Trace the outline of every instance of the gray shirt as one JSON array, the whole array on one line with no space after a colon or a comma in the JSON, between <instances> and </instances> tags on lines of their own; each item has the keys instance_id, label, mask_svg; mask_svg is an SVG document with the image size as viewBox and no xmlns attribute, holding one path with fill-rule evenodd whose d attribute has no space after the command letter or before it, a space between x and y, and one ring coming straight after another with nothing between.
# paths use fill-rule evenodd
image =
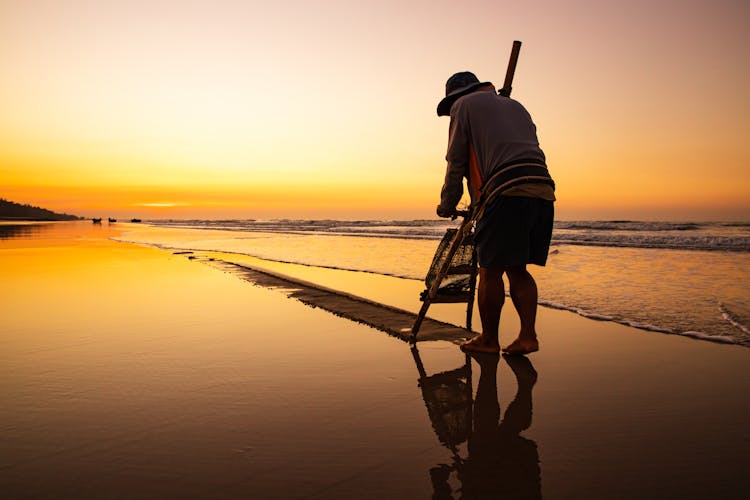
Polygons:
<instances>
[{"instance_id":1,"label":"gray shirt","mask_svg":"<svg viewBox=\"0 0 750 500\"><path fill-rule=\"evenodd\" d=\"M488 180L497 167L517 160L534 160L545 163L545 156L539 145L536 133L536 128L527 110L519 103L513 99L497 95L493 89L476 91L460 98L453 105L450 112L449 143L446 157L447 165L445 180L441 193L441 207L452 209L456 207L463 193L462 179L465 175L468 179L470 155L469 148L471 144L476 155L480 175L483 180Z\"/></svg>"}]
</instances>

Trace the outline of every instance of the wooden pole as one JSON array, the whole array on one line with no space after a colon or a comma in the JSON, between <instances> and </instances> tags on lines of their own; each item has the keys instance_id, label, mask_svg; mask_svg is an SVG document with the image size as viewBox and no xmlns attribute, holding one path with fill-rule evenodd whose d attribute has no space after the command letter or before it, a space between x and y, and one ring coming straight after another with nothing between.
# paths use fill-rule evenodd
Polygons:
<instances>
[{"instance_id":1,"label":"wooden pole","mask_svg":"<svg viewBox=\"0 0 750 500\"><path fill-rule=\"evenodd\" d=\"M498 93L506 97L509 97L512 90L512 84L514 76L522 42L517 40L513 42L513 43L510 57L503 86Z\"/></svg>"}]
</instances>

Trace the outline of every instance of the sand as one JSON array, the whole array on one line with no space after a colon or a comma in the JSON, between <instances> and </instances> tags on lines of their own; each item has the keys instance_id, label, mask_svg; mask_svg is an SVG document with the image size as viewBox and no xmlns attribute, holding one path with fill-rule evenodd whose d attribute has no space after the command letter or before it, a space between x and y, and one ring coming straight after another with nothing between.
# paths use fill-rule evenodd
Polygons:
<instances>
[{"instance_id":1,"label":"sand","mask_svg":"<svg viewBox=\"0 0 750 500\"><path fill-rule=\"evenodd\" d=\"M557 498L745 498L748 485L745 463L750 437L746 421L750 404L750 349L660 334L582 318L568 312L539 308L542 350L513 365L501 357L469 361L451 341L421 341L416 350L393 336L290 298L288 289L253 285L234 272L225 272L207 258L224 259L226 255L204 254L197 257L108 240L121 226L92 227L87 223L56 223L14 239L0 239L0 315L3 327L0 339L0 488L4 498L454 498L540 497ZM417 311L419 283L395 278L271 263L234 256L235 260L410 311ZM462 305L434 305L429 316L460 325L465 312ZM500 341L509 342L518 323L514 311L505 310Z\"/></svg>"}]
</instances>

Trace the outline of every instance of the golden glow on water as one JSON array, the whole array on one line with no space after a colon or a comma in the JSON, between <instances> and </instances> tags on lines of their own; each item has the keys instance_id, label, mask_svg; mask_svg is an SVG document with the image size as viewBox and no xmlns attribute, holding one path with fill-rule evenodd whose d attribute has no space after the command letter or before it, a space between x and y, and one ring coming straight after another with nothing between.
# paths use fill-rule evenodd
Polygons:
<instances>
[{"instance_id":1,"label":"golden glow on water","mask_svg":"<svg viewBox=\"0 0 750 500\"><path fill-rule=\"evenodd\" d=\"M468 362L455 345L442 342L419 343L419 367L407 344L366 327L290 300L282 292L260 288L183 255L104 239L130 226L83 223L35 224L10 239L0 225L0 421L3 431L0 478L6 497L229 497L286 498L312 494L341 499L361 498L365 491L378 498L426 498L449 489L455 494L472 488L501 493L513 488L547 497L605 498L616 483L624 498L638 498L657 490L677 498L712 495L719 483L734 491L743 485L747 406L750 396L747 349L641 332L616 325L587 321L568 313L540 309L538 325L544 348L530 358L534 366L519 369L508 362ZM402 291L394 278L311 269L307 277L401 301ZM469 369L472 383L455 399L456 372ZM538 474L514 474L518 463L539 468ZM445 446L446 422L451 422L453 450ZM499 468L502 473L486 475L475 472ZM494 438L506 446L484 446Z\"/></svg>"}]
</instances>

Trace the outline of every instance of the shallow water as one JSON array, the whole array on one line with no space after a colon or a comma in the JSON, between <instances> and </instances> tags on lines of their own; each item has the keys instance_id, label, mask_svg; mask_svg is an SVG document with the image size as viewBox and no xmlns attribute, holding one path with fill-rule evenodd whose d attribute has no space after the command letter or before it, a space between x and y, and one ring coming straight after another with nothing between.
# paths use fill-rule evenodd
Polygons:
<instances>
[{"instance_id":1,"label":"shallow water","mask_svg":"<svg viewBox=\"0 0 750 500\"><path fill-rule=\"evenodd\" d=\"M750 346L750 231L747 224L600 222L575 223L558 222L548 263L545 268L531 267L539 285L540 304L572 311L590 318L616 322L656 332L677 334L714 341ZM122 235L119 239L174 249L207 250L245 254L268 260L366 272L422 280L430 264L438 238L450 224L443 221L361 222L341 221L171 221L160 223L160 227L144 226Z\"/></svg>"},{"instance_id":2,"label":"shallow water","mask_svg":"<svg viewBox=\"0 0 750 500\"><path fill-rule=\"evenodd\" d=\"M493 357L468 361L455 345L442 342L421 342L417 354L407 344L372 329L288 299L283 292L254 286L184 255L110 241L120 227L134 235L165 231L159 228L62 223L36 227L20 236L0 241L0 431L0 490L5 498L325 498L329 499L440 498L745 498L748 484L745 463L750 389L747 349L642 332L612 324L587 321L562 311L542 310L538 316L545 347L527 361ZM386 297L418 283L384 276L304 267L311 274L342 274ZM170 230L163 238L197 237Z\"/></svg>"}]
</instances>

